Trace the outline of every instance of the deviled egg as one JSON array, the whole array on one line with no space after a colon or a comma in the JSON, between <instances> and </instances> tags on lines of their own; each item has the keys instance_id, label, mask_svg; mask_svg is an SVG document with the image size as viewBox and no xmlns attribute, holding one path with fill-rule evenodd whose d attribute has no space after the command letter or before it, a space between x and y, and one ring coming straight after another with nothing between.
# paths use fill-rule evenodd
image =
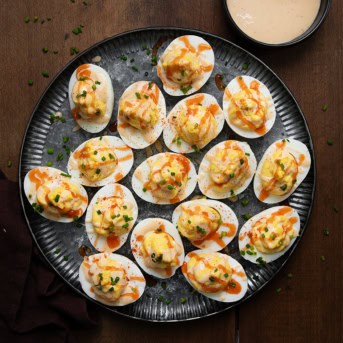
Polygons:
<instances>
[{"instance_id":1,"label":"deviled egg","mask_svg":"<svg viewBox=\"0 0 343 343\"><path fill-rule=\"evenodd\" d=\"M24 191L27 198L35 211L44 217L50 220L67 223L76 220L83 215L86 210L88 203L88 196L86 190L66 173L57 169L49 167L36 167L27 173L24 180Z\"/></svg>"},{"instance_id":2,"label":"deviled egg","mask_svg":"<svg viewBox=\"0 0 343 343\"><path fill-rule=\"evenodd\" d=\"M124 186L116 183L111 183L101 188L93 197L88 207L85 220L86 224L86 232L91 243L99 252L113 252L117 250L126 242L129 233L137 220L138 212L138 206L130 190Z\"/></svg>"},{"instance_id":3,"label":"deviled egg","mask_svg":"<svg viewBox=\"0 0 343 343\"><path fill-rule=\"evenodd\" d=\"M166 146L174 152L183 153L188 153L196 151L203 148L211 141L216 138L223 128L225 120L221 109L216 100L212 95L202 93L193 95L182 100L176 104L167 117L167 124L163 132L163 136Z\"/></svg>"},{"instance_id":4,"label":"deviled egg","mask_svg":"<svg viewBox=\"0 0 343 343\"><path fill-rule=\"evenodd\" d=\"M144 161L134 172L132 178L132 187L136 194L144 200L152 203L161 204L170 204L180 202L191 194L195 189L197 182L197 177L194 165L183 155L172 153L161 153L153 156Z\"/></svg>"},{"instance_id":5,"label":"deviled egg","mask_svg":"<svg viewBox=\"0 0 343 343\"><path fill-rule=\"evenodd\" d=\"M164 96L155 83L146 81L138 81L127 88L119 100L118 117L118 132L125 143L132 148L137 149L142 149L154 143L161 134L166 122L166 106Z\"/></svg>"},{"instance_id":6,"label":"deviled egg","mask_svg":"<svg viewBox=\"0 0 343 343\"><path fill-rule=\"evenodd\" d=\"M286 199L292 194L305 178L310 170L311 162L311 157L308 148L304 144L299 141L290 138L276 141L267 149L258 165L254 181L254 191L257 198L261 201L265 203L271 204L280 202Z\"/></svg>"},{"instance_id":7,"label":"deviled egg","mask_svg":"<svg viewBox=\"0 0 343 343\"><path fill-rule=\"evenodd\" d=\"M234 302L242 299L247 291L247 277L243 268L236 260L225 254L214 252L208 252L201 250L196 250L189 253L185 256L185 261L182 266L182 272L188 282L193 288L206 297L222 302Z\"/></svg>"},{"instance_id":8,"label":"deviled egg","mask_svg":"<svg viewBox=\"0 0 343 343\"><path fill-rule=\"evenodd\" d=\"M256 215L250 219L244 224L239 233L239 247L241 254L245 259L257 264L262 264L272 262L284 254L294 243L296 238L299 234L300 226L300 219L296 210L287 206L279 206L270 208Z\"/></svg>"},{"instance_id":9,"label":"deviled egg","mask_svg":"<svg viewBox=\"0 0 343 343\"><path fill-rule=\"evenodd\" d=\"M72 116L81 128L88 132L95 133L102 131L108 124L112 115L114 100L114 94L111 80L107 72L102 68L96 65L90 64L83 64L76 69L72 75L69 84L69 99Z\"/></svg>"},{"instance_id":10,"label":"deviled egg","mask_svg":"<svg viewBox=\"0 0 343 343\"><path fill-rule=\"evenodd\" d=\"M68 162L68 172L71 175L83 185L93 187L100 187L112 182L117 182L126 176L130 171L132 167L134 159L133 152L121 139L114 136L101 136L88 140L80 145L71 155Z\"/></svg>"},{"instance_id":11,"label":"deviled egg","mask_svg":"<svg viewBox=\"0 0 343 343\"><path fill-rule=\"evenodd\" d=\"M222 249L232 241L236 234L238 226L238 221L234 212L225 204L219 201L204 199L199 199L181 203L174 211L172 217L172 221L182 236L186 238L195 246L205 251L218 251Z\"/></svg>"},{"instance_id":12,"label":"deviled egg","mask_svg":"<svg viewBox=\"0 0 343 343\"><path fill-rule=\"evenodd\" d=\"M198 177L199 187L202 193L208 197L214 199L222 199L238 195L246 189L250 183L254 175L256 168L256 159L253 152L247 142L241 142L233 140L227 140L216 145L207 152L202 161L199 168L199 173Z\"/></svg>"},{"instance_id":13,"label":"deviled egg","mask_svg":"<svg viewBox=\"0 0 343 343\"><path fill-rule=\"evenodd\" d=\"M178 268L181 266L184 260L184 250L181 238L175 226L170 222L161 218L150 218L142 220L133 230L131 237L131 246L132 252L139 266L147 273L158 278L164 279L173 276Z\"/></svg>"},{"instance_id":14,"label":"deviled egg","mask_svg":"<svg viewBox=\"0 0 343 343\"><path fill-rule=\"evenodd\" d=\"M186 35L177 38L172 41L166 49L160 58L157 67L157 73L163 84L164 90L170 95L176 96L189 95L199 90L208 80L214 68L214 54L212 48L209 43L199 36L190 35Z\"/></svg>"},{"instance_id":15,"label":"deviled egg","mask_svg":"<svg viewBox=\"0 0 343 343\"><path fill-rule=\"evenodd\" d=\"M230 128L239 135L246 138L257 138L263 136L271 129L274 124L276 116L276 109L271 95L267 87L261 81L249 76L238 76L228 84L224 92L223 103L223 109L225 118Z\"/></svg>"},{"instance_id":16,"label":"deviled egg","mask_svg":"<svg viewBox=\"0 0 343 343\"><path fill-rule=\"evenodd\" d=\"M102 253L84 257L79 270L79 281L84 292L90 297L100 302L109 306L122 306L130 304L138 300L142 295L145 289L146 283L144 276L136 265L132 261L125 257L117 254L106 253Z\"/></svg>"}]
</instances>

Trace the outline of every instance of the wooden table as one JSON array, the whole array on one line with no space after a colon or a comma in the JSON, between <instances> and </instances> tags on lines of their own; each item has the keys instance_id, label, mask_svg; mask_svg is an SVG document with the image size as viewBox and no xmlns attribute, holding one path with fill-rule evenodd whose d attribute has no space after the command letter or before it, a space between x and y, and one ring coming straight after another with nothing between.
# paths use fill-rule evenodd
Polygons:
<instances>
[{"instance_id":1,"label":"wooden table","mask_svg":"<svg viewBox=\"0 0 343 343\"><path fill-rule=\"evenodd\" d=\"M2 1L0 15L1 47L0 109L0 167L10 179L17 179L19 152L23 135L33 107L50 81L40 75L43 70L49 70L50 79L71 59L70 48L77 47L80 51L105 38L127 30L152 26L175 26L201 29L228 39L244 47L263 60L284 80L296 97L306 116L314 142L317 165L317 189L311 220L304 237L287 265L277 277L259 294L237 309L207 319L177 324L162 324L146 323L126 319L99 309L100 326L73 330L73 336L85 342L214 342L338 342L342 342L343 320L342 316L343 292L342 262L343 239L342 220L343 204L342 174L343 82L342 53L343 31L342 27L343 1L334 0L332 9L324 24L312 38L295 47L271 50L255 47L240 39L228 23L221 0L144 0L88 1L50 0ZM86 25L81 35L72 35L71 30L80 24ZM25 16L39 18L37 23L24 23ZM330 233L328 237L323 234L323 229L329 229ZM322 104L328 104L327 112L322 111ZM332 147L327 144L327 139L333 139ZM28 79L33 79L33 86L28 85ZM50 50L46 54L41 51L45 47ZM8 160L13 162L12 168L7 166ZM333 207L340 209L337 214ZM293 278L286 277L291 272Z\"/></svg>"}]
</instances>

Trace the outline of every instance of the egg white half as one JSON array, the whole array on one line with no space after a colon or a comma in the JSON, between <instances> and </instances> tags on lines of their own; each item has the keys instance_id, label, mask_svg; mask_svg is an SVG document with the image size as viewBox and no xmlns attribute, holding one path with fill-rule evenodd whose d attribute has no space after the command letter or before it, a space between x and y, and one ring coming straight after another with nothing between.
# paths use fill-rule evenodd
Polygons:
<instances>
[{"instance_id":1,"label":"egg white half","mask_svg":"<svg viewBox=\"0 0 343 343\"><path fill-rule=\"evenodd\" d=\"M184 249L182 241L178 231L172 223L164 219L160 218L149 218L141 221L136 226L132 231L131 240L131 249L134 257L140 267L148 274L161 279L166 279L172 277L175 273L178 268L183 264L184 258ZM145 236L150 233L158 229L162 224L164 227L164 232L172 236L177 244L179 244L182 250L181 255L178 256L179 263L177 266L171 267L171 275L167 275L164 269L152 268L146 265L142 254L140 250L142 246L143 242L138 239L139 236Z\"/></svg>"},{"instance_id":2,"label":"egg white half","mask_svg":"<svg viewBox=\"0 0 343 343\"><path fill-rule=\"evenodd\" d=\"M123 292L123 294L132 292L131 288L136 288L139 292L139 297L141 297L144 292L146 284L145 279L142 273L138 267L132 261L125 257L121 255L110 253L101 253L85 257L83 262L80 266L79 271L79 280L82 288L85 293L91 298L106 305L111 306L123 306L127 305L136 301L129 296L121 296L117 301L113 302L107 301L97 296L92 289L93 285L89 281L87 276L88 270L85 264L85 262L91 264L93 263L93 259L97 259L101 256L108 257L113 260L119 263L120 267L125 269L129 280L127 285ZM143 278L142 280L138 280L133 277Z\"/></svg>"},{"instance_id":3,"label":"egg white half","mask_svg":"<svg viewBox=\"0 0 343 343\"><path fill-rule=\"evenodd\" d=\"M299 141L295 140L291 138L286 138L281 140L276 141L269 146L265 152L261 160L258 165L255 176L254 181L254 192L257 198L261 201L259 198L261 191L263 188L260 175L261 173L262 167L266 159L274 154L278 148L277 147L278 144L284 143L284 150L288 152L294 156L298 163L301 159L300 156L303 155L304 159L300 165L298 165L298 174L295 182L290 192L283 195L275 195L269 194L266 199L263 200L263 202L269 204L273 204L284 201L286 199L292 194L303 181L306 177L310 169L311 165L311 157L308 149L305 144Z\"/></svg>"},{"instance_id":4,"label":"egg white half","mask_svg":"<svg viewBox=\"0 0 343 343\"><path fill-rule=\"evenodd\" d=\"M192 88L185 93L181 91L180 85L172 81L167 79L166 74L162 66L161 59L163 55L168 51L175 49L175 45L180 45L185 48L185 43L178 37L171 42L166 49L160 58L157 67L157 72L159 77L163 83L163 88L166 93L173 96L180 96L189 95L194 93L200 89L207 81L210 77L212 73L213 67L211 71L204 71L202 75L201 79L197 80L195 84L192 84ZM199 56L214 67L215 58L212 47L210 50L204 50L199 53ZM205 44L210 46L210 44L202 38L198 36L191 35L187 35L188 40L193 47L196 48L201 44Z\"/></svg>"},{"instance_id":5,"label":"egg white half","mask_svg":"<svg viewBox=\"0 0 343 343\"><path fill-rule=\"evenodd\" d=\"M162 93L158 87L155 83L151 83L153 88L157 88L159 94L157 108L158 108L159 118L153 129L139 130L134 127L130 125L126 125L122 118L119 114L119 107L118 110L118 114L117 118L118 126L118 131L123 141L129 146L134 149L142 149L154 143L158 138L161 134L166 124L166 105L164 97ZM144 86L149 85L150 82L146 81L138 81L128 87L120 98L119 102L130 92L134 91L139 92Z\"/></svg>"},{"instance_id":6,"label":"egg white half","mask_svg":"<svg viewBox=\"0 0 343 343\"><path fill-rule=\"evenodd\" d=\"M98 85L97 87L107 87L107 94L106 111L103 117L88 120L81 118L74 118L78 125L83 129L88 132L93 133L97 133L103 130L108 124L111 118L113 110L114 102L114 93L113 89L112 82L108 73L104 69L99 66L92 64L87 64L90 70L94 71L96 73L101 75L102 81L106 83L103 85ZM68 89L70 108L72 112L76 107L72 99L72 91L74 86L77 81L76 74L77 76L77 68L73 73L70 79Z\"/></svg>"},{"instance_id":7,"label":"egg white half","mask_svg":"<svg viewBox=\"0 0 343 343\"><path fill-rule=\"evenodd\" d=\"M113 252L119 249L127 240L130 231L124 234L119 236L119 245L113 248L110 247L107 242L107 237L106 237L95 232L92 222L92 217L93 205L101 199L107 197L111 197L115 196L123 198L132 203L132 216L133 220L130 222L130 226L134 226L138 216L138 207L136 202L130 190L124 186L117 183L110 183L100 189L93 197L88 207L85 218L86 230L89 240L96 250L103 252Z\"/></svg>"},{"instance_id":8,"label":"egg white half","mask_svg":"<svg viewBox=\"0 0 343 343\"><path fill-rule=\"evenodd\" d=\"M149 179L150 168L148 162L153 162L158 160L163 155L167 153L161 153L152 156L147 159L138 166L134 172L132 178L132 187L135 193L141 198L146 201L157 204L168 204L172 203L168 200L159 199L154 197L152 193L148 190L145 192L143 191L144 185ZM188 174L189 179L183 192L178 195L179 201L181 201L188 197L194 190L196 186L197 182L197 176L195 168L191 161L185 157L188 161L190 165L190 170ZM178 154L168 153L167 154L176 155Z\"/></svg>"},{"instance_id":9,"label":"egg white half","mask_svg":"<svg viewBox=\"0 0 343 343\"><path fill-rule=\"evenodd\" d=\"M216 134L213 139L217 137L222 130L225 122L223 112L216 100L212 95L204 93L199 93L183 99L176 104L167 117L167 123L165 128L163 132L163 138L166 145L169 149L175 152L180 153L190 153L195 151L191 144L187 143L181 137L177 142L178 134L176 128L176 122L178 114L181 110L187 109L187 101L196 98L200 96L204 96L202 103L201 101L202 106L208 107L212 105L217 105L218 109L214 116L217 126L216 130ZM197 148L201 149L211 142L207 142L206 144L203 144Z\"/></svg>"},{"instance_id":10,"label":"egg white half","mask_svg":"<svg viewBox=\"0 0 343 343\"><path fill-rule=\"evenodd\" d=\"M216 232L217 232L219 238L222 243L220 244L215 240L214 240L209 237L204 239L200 244L195 241L191 241L192 244L198 248L204 251L218 251L222 249L230 243L234 238L237 232L238 226L238 220L235 214L231 208L225 204L221 202L213 200L203 199L198 199L185 202L179 205L174 211L172 217L172 222L176 227L183 208L187 208L193 206L199 205L213 207L221 216L222 222ZM233 225L235 229L233 231L227 224Z\"/></svg>"},{"instance_id":11,"label":"egg white half","mask_svg":"<svg viewBox=\"0 0 343 343\"><path fill-rule=\"evenodd\" d=\"M132 151L120 138L113 136L103 136L101 137L97 137L86 141L79 145L70 156L68 163L68 173L76 180L83 185L91 187L101 187L111 182L119 181L127 175L130 171L133 165L134 160L134 156ZM88 141L94 142L96 145L98 141L102 141L103 143L107 144L117 157L118 159L118 164L115 169L113 173L107 177L101 180L97 181L89 181L86 177L81 175L81 171L79 170L77 160L75 157L75 153L81 150L85 145Z\"/></svg>"},{"instance_id":12,"label":"egg white half","mask_svg":"<svg viewBox=\"0 0 343 343\"><path fill-rule=\"evenodd\" d=\"M211 299L222 302L234 302L239 300L243 298L247 291L248 287L247 277L245 272L241 264L230 256L216 252L216 254L219 254L225 258L229 263L233 271L232 278L241 285L241 290L236 294L227 292L223 290L215 293L208 293L196 290L201 294ZM190 255L195 254L200 254L208 252L203 250L196 250L189 253L185 256L184 264L182 268L182 272L188 283L193 287L192 283L189 279L187 274L184 270L184 266L190 259Z\"/></svg>"},{"instance_id":13,"label":"egg white half","mask_svg":"<svg viewBox=\"0 0 343 343\"><path fill-rule=\"evenodd\" d=\"M216 191L215 189L211 187L213 183L209 176L210 161L208 157L215 155L218 150L225 149L225 141L219 143L210 149L205 155L200 165L199 170L198 179L199 187L202 193L208 197L214 199L223 199L228 198L241 193L248 187L255 173L257 164L255 156L248 143L245 142L235 141L238 146L244 151L247 157L249 164L250 176L247 178L242 186L234 190L234 194L232 194L230 190L221 192Z\"/></svg>"},{"instance_id":14,"label":"egg white half","mask_svg":"<svg viewBox=\"0 0 343 343\"><path fill-rule=\"evenodd\" d=\"M86 191L82 185L78 183L76 179L62 175L67 175L66 173L58 169L50 167L37 167L30 170L26 175L24 179L24 191L27 198L30 204L37 204L37 192L38 188L34 182L30 180L30 173L34 173L37 169L40 173L45 174L44 181L49 181L49 182L53 188L59 187L63 181L73 183L79 188L81 196L87 199L87 201L82 200L80 207L82 213L79 217L85 212L88 205L88 196ZM39 214L47 219L58 222L67 223L75 221L73 217L56 216L44 210Z\"/></svg>"},{"instance_id":15,"label":"egg white half","mask_svg":"<svg viewBox=\"0 0 343 343\"><path fill-rule=\"evenodd\" d=\"M276 111L274 103L271 95L267 87L261 82L253 77L243 75L240 76L248 87L253 80L259 84L259 90L262 95L266 98L267 104L267 109L265 125L265 129L263 133L259 133L251 130L245 130L233 124L230 120L228 114L230 109L233 105L231 101L227 91L224 91L223 102L223 110L225 119L230 128L237 134L243 137L248 138L258 138L268 133L273 126L275 122L276 116ZM234 95L242 90L236 78L235 78L227 85L226 89L233 95Z\"/></svg>"},{"instance_id":16,"label":"egg white half","mask_svg":"<svg viewBox=\"0 0 343 343\"><path fill-rule=\"evenodd\" d=\"M295 233L295 238L293 238L288 246L282 251L276 253L270 254L263 253L254 248L253 252L257 254L250 255L246 253L243 255L244 259L256 264L260 264L259 260L262 258L264 262L268 263L273 261L277 259L286 253L292 246L296 240L300 230L300 219L298 214L296 210L289 207L292 211L286 214L287 218L293 217L297 218L297 222L293 226ZM244 224L240 230L239 235L238 244L239 242L239 249L242 250L246 247L247 244L253 245L248 235L252 228L253 224L262 218L267 217L281 209L288 206L278 206L276 207L272 207L268 209L257 214L251 218Z\"/></svg>"}]
</instances>

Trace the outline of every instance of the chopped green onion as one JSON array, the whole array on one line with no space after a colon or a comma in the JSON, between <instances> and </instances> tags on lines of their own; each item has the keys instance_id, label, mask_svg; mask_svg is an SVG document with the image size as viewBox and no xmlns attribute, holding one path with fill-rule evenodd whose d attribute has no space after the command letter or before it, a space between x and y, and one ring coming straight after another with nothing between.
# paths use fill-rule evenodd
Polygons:
<instances>
[{"instance_id":1,"label":"chopped green onion","mask_svg":"<svg viewBox=\"0 0 343 343\"><path fill-rule=\"evenodd\" d=\"M180 91L181 90L183 94L187 94L190 89L192 89L192 86L190 85L186 86L184 86L180 87Z\"/></svg>"},{"instance_id":2,"label":"chopped green onion","mask_svg":"<svg viewBox=\"0 0 343 343\"><path fill-rule=\"evenodd\" d=\"M249 200L245 198L243 199L242 199L241 203L243 206L247 206L249 204Z\"/></svg>"},{"instance_id":3,"label":"chopped green onion","mask_svg":"<svg viewBox=\"0 0 343 343\"><path fill-rule=\"evenodd\" d=\"M70 50L70 54L71 56L75 54L75 55L79 53L79 49L75 47L71 47Z\"/></svg>"},{"instance_id":4,"label":"chopped green onion","mask_svg":"<svg viewBox=\"0 0 343 343\"><path fill-rule=\"evenodd\" d=\"M281 186L280 189L284 191L287 189L287 184L285 184Z\"/></svg>"},{"instance_id":5,"label":"chopped green onion","mask_svg":"<svg viewBox=\"0 0 343 343\"><path fill-rule=\"evenodd\" d=\"M180 300L181 304L185 304L187 302L187 298L183 297L181 297Z\"/></svg>"},{"instance_id":6,"label":"chopped green onion","mask_svg":"<svg viewBox=\"0 0 343 343\"><path fill-rule=\"evenodd\" d=\"M331 146L333 145L333 140L329 139L328 138L327 143L330 147Z\"/></svg>"},{"instance_id":7,"label":"chopped green onion","mask_svg":"<svg viewBox=\"0 0 343 343\"><path fill-rule=\"evenodd\" d=\"M141 99L141 95L137 92L135 94L137 99Z\"/></svg>"},{"instance_id":8,"label":"chopped green onion","mask_svg":"<svg viewBox=\"0 0 343 343\"><path fill-rule=\"evenodd\" d=\"M123 55L119 58L121 58L121 60L126 61L127 60L127 56Z\"/></svg>"},{"instance_id":9,"label":"chopped green onion","mask_svg":"<svg viewBox=\"0 0 343 343\"><path fill-rule=\"evenodd\" d=\"M242 70L248 70L249 64L248 63L244 63L242 66Z\"/></svg>"},{"instance_id":10,"label":"chopped green onion","mask_svg":"<svg viewBox=\"0 0 343 343\"><path fill-rule=\"evenodd\" d=\"M55 197L54 201L57 202L59 201L60 197L60 196L58 193Z\"/></svg>"},{"instance_id":11,"label":"chopped green onion","mask_svg":"<svg viewBox=\"0 0 343 343\"><path fill-rule=\"evenodd\" d=\"M28 85L31 86L33 85L33 80L29 79L31 80L28 80Z\"/></svg>"},{"instance_id":12,"label":"chopped green onion","mask_svg":"<svg viewBox=\"0 0 343 343\"><path fill-rule=\"evenodd\" d=\"M133 71L138 72L139 70L137 66L133 66L131 67Z\"/></svg>"},{"instance_id":13,"label":"chopped green onion","mask_svg":"<svg viewBox=\"0 0 343 343\"><path fill-rule=\"evenodd\" d=\"M47 151L47 153L51 155L52 154L54 153L54 149L52 148L48 148Z\"/></svg>"},{"instance_id":14,"label":"chopped green onion","mask_svg":"<svg viewBox=\"0 0 343 343\"><path fill-rule=\"evenodd\" d=\"M59 175L66 177L71 178L71 175L70 174L62 173Z\"/></svg>"},{"instance_id":15,"label":"chopped green onion","mask_svg":"<svg viewBox=\"0 0 343 343\"><path fill-rule=\"evenodd\" d=\"M51 167L53 164L53 162L49 161L45 164L49 167Z\"/></svg>"},{"instance_id":16,"label":"chopped green onion","mask_svg":"<svg viewBox=\"0 0 343 343\"><path fill-rule=\"evenodd\" d=\"M25 23L29 23L30 21L30 17L25 17L24 20Z\"/></svg>"},{"instance_id":17,"label":"chopped green onion","mask_svg":"<svg viewBox=\"0 0 343 343\"><path fill-rule=\"evenodd\" d=\"M328 105L327 104L323 104L321 109L322 109L323 112L326 112L328 109Z\"/></svg>"},{"instance_id":18,"label":"chopped green onion","mask_svg":"<svg viewBox=\"0 0 343 343\"><path fill-rule=\"evenodd\" d=\"M69 137L65 136L63 138L63 142L66 143L69 141Z\"/></svg>"},{"instance_id":19,"label":"chopped green onion","mask_svg":"<svg viewBox=\"0 0 343 343\"><path fill-rule=\"evenodd\" d=\"M96 174L100 174L101 173L101 169L99 168L96 169Z\"/></svg>"},{"instance_id":20,"label":"chopped green onion","mask_svg":"<svg viewBox=\"0 0 343 343\"><path fill-rule=\"evenodd\" d=\"M145 187L142 189L144 193L145 191L146 193L147 189Z\"/></svg>"},{"instance_id":21,"label":"chopped green onion","mask_svg":"<svg viewBox=\"0 0 343 343\"><path fill-rule=\"evenodd\" d=\"M49 78L49 74L48 71L42 71L42 76L46 78Z\"/></svg>"},{"instance_id":22,"label":"chopped green onion","mask_svg":"<svg viewBox=\"0 0 343 343\"><path fill-rule=\"evenodd\" d=\"M57 157L56 156L56 161L62 161L64 157L63 154L64 153L59 153Z\"/></svg>"},{"instance_id":23,"label":"chopped green onion","mask_svg":"<svg viewBox=\"0 0 343 343\"><path fill-rule=\"evenodd\" d=\"M45 53L49 52L48 51L48 48L44 47L43 49L42 47L42 52Z\"/></svg>"}]
</instances>

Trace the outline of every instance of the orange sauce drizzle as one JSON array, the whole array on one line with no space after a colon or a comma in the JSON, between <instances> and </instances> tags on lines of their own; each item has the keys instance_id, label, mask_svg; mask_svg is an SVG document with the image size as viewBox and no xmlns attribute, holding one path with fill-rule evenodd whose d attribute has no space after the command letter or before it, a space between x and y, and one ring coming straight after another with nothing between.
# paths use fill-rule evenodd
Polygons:
<instances>
[{"instance_id":1,"label":"orange sauce drizzle","mask_svg":"<svg viewBox=\"0 0 343 343\"><path fill-rule=\"evenodd\" d=\"M124 176L122 173L117 173L115 176L115 181L117 181L121 180Z\"/></svg>"},{"instance_id":2,"label":"orange sauce drizzle","mask_svg":"<svg viewBox=\"0 0 343 343\"><path fill-rule=\"evenodd\" d=\"M118 185L115 185L114 190L114 195L118 197L122 198L124 197L124 193L122 188Z\"/></svg>"},{"instance_id":3,"label":"orange sauce drizzle","mask_svg":"<svg viewBox=\"0 0 343 343\"><path fill-rule=\"evenodd\" d=\"M119 246L120 244L120 239L119 237L114 235L109 235L111 236L107 236L106 240L107 244L110 249L113 249Z\"/></svg>"},{"instance_id":4,"label":"orange sauce drizzle","mask_svg":"<svg viewBox=\"0 0 343 343\"><path fill-rule=\"evenodd\" d=\"M132 126L128 123L122 123L116 126L120 127L118 128L126 128Z\"/></svg>"},{"instance_id":5,"label":"orange sauce drizzle","mask_svg":"<svg viewBox=\"0 0 343 343\"><path fill-rule=\"evenodd\" d=\"M128 296L135 300L137 300L139 297L139 290L138 292L137 288L135 288L134 292L127 293L123 293L121 296L121 297Z\"/></svg>"},{"instance_id":6,"label":"orange sauce drizzle","mask_svg":"<svg viewBox=\"0 0 343 343\"><path fill-rule=\"evenodd\" d=\"M236 226L234 224L230 223L222 223L222 225L230 229L229 230L227 233L227 236L230 237L234 236L236 232Z\"/></svg>"},{"instance_id":7,"label":"orange sauce drizzle","mask_svg":"<svg viewBox=\"0 0 343 343\"><path fill-rule=\"evenodd\" d=\"M232 277L229 283L227 289L226 287L226 292L230 294L239 294L241 292L242 288L241 284L237 281L234 279Z\"/></svg>"},{"instance_id":8,"label":"orange sauce drizzle","mask_svg":"<svg viewBox=\"0 0 343 343\"><path fill-rule=\"evenodd\" d=\"M129 154L125 156L118 159L118 163L119 162L127 161L133 158L133 155L131 154Z\"/></svg>"},{"instance_id":9,"label":"orange sauce drizzle","mask_svg":"<svg viewBox=\"0 0 343 343\"><path fill-rule=\"evenodd\" d=\"M300 165L304 162L305 158L305 155L304 154L300 154L299 159L297 162L298 162L298 165Z\"/></svg>"},{"instance_id":10,"label":"orange sauce drizzle","mask_svg":"<svg viewBox=\"0 0 343 343\"><path fill-rule=\"evenodd\" d=\"M122 151L132 150L131 149L129 146L116 146L112 148L115 150Z\"/></svg>"},{"instance_id":11,"label":"orange sauce drizzle","mask_svg":"<svg viewBox=\"0 0 343 343\"><path fill-rule=\"evenodd\" d=\"M131 280L144 282L145 280L145 278L144 277L136 276L130 276L129 279Z\"/></svg>"},{"instance_id":12,"label":"orange sauce drizzle","mask_svg":"<svg viewBox=\"0 0 343 343\"><path fill-rule=\"evenodd\" d=\"M191 98L186 100L186 105L189 106L193 105L194 104L200 104L202 103L204 99L204 95L202 94L198 95L197 95Z\"/></svg>"},{"instance_id":13,"label":"orange sauce drizzle","mask_svg":"<svg viewBox=\"0 0 343 343\"><path fill-rule=\"evenodd\" d=\"M36 190L47 180L49 176L48 175L46 172L42 172L37 168L34 169L30 171L28 176L29 176L30 181L34 183L36 187Z\"/></svg>"}]
</instances>

